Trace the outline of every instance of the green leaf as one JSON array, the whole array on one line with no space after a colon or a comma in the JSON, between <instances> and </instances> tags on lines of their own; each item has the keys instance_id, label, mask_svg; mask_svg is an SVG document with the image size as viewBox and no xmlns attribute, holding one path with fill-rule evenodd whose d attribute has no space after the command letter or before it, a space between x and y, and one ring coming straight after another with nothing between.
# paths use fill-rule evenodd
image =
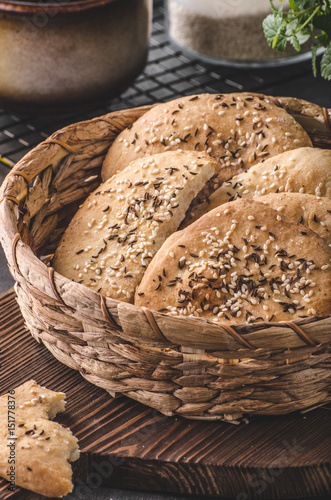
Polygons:
<instances>
[{"instance_id":1,"label":"green leaf","mask_svg":"<svg viewBox=\"0 0 331 500\"><path fill-rule=\"evenodd\" d=\"M312 58L313 72L316 77L318 70L318 66L316 58L318 48L323 47L327 49L322 57L320 69L322 76L327 79L331 79L331 0L280 0L275 8L275 0L270 0L271 9L272 13L263 21L263 28L268 44L273 48L280 51L286 51L287 41L292 44L298 52L304 43L310 43L312 46Z\"/></svg>"},{"instance_id":2,"label":"green leaf","mask_svg":"<svg viewBox=\"0 0 331 500\"><path fill-rule=\"evenodd\" d=\"M292 44L296 49L296 50L300 51L300 45L302 45L309 39L311 35L309 31L310 30L305 29L301 30L300 27L299 20L297 19L293 19L292 21L287 23L286 31L286 35L289 39Z\"/></svg>"},{"instance_id":3,"label":"green leaf","mask_svg":"<svg viewBox=\"0 0 331 500\"><path fill-rule=\"evenodd\" d=\"M289 3L289 5L290 9L291 9L295 11L299 10L298 9L297 5L296 4L295 0L290 0Z\"/></svg>"},{"instance_id":4,"label":"green leaf","mask_svg":"<svg viewBox=\"0 0 331 500\"><path fill-rule=\"evenodd\" d=\"M312 65L313 73L316 78L317 75L317 53L318 45L314 44L312 44L311 47L312 61Z\"/></svg>"},{"instance_id":5,"label":"green leaf","mask_svg":"<svg viewBox=\"0 0 331 500\"><path fill-rule=\"evenodd\" d=\"M265 36L269 45L273 48L280 51L286 51L287 39L285 34L286 28L286 22L280 18L275 19L274 15L270 14L264 19L263 24L263 28Z\"/></svg>"},{"instance_id":6,"label":"green leaf","mask_svg":"<svg viewBox=\"0 0 331 500\"><path fill-rule=\"evenodd\" d=\"M328 80L331 80L331 41L327 48L322 57L321 62L321 73L322 77Z\"/></svg>"},{"instance_id":7,"label":"green leaf","mask_svg":"<svg viewBox=\"0 0 331 500\"><path fill-rule=\"evenodd\" d=\"M301 50L301 46L296 36L293 34L290 39L290 41L295 49L295 50L299 52Z\"/></svg>"},{"instance_id":8,"label":"green leaf","mask_svg":"<svg viewBox=\"0 0 331 500\"><path fill-rule=\"evenodd\" d=\"M325 47L327 46L329 42L329 37L325 34L327 33L323 33L321 34L316 36L316 41L321 45L319 46Z\"/></svg>"}]
</instances>

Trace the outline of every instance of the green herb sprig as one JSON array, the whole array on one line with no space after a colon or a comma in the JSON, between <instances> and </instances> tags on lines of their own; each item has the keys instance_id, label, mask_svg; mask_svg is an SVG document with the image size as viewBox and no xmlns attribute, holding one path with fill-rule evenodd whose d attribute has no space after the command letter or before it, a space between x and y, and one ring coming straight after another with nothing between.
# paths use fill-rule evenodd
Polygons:
<instances>
[{"instance_id":1,"label":"green herb sprig","mask_svg":"<svg viewBox=\"0 0 331 500\"><path fill-rule=\"evenodd\" d=\"M280 1L287 4L285 10L283 4L277 9L274 5L273 0L270 0L272 13L265 18L263 22L263 27L265 36L269 45L276 50L281 51L285 51L288 43L291 43L296 50L300 51L303 44L307 42L310 46L312 54L313 72L316 77L317 74L317 60L316 56L318 48L323 47L326 48L321 59L320 69L322 77L331 81L331 0L298 0Z\"/></svg>"}]
</instances>

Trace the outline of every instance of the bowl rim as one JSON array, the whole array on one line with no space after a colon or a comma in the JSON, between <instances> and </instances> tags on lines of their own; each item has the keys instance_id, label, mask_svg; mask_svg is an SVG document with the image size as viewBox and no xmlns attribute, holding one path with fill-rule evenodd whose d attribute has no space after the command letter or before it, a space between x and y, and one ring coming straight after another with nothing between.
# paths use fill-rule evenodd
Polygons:
<instances>
[{"instance_id":1,"label":"bowl rim","mask_svg":"<svg viewBox=\"0 0 331 500\"><path fill-rule=\"evenodd\" d=\"M0 1L0 13L17 15L26 14L46 13L53 14L67 14L83 12L105 6L112 3L118 2L120 0L73 0L62 3L52 0L48 3L47 0L37 1L3 0L4 1Z\"/></svg>"}]
</instances>

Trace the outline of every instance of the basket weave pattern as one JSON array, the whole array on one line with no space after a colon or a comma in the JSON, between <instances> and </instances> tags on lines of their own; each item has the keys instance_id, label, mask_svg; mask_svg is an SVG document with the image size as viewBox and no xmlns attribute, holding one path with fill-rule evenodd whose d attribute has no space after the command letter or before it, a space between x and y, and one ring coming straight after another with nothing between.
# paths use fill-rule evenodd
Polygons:
<instances>
[{"instance_id":1,"label":"basket weave pattern","mask_svg":"<svg viewBox=\"0 0 331 500\"><path fill-rule=\"evenodd\" d=\"M11 272L15 278L18 301L27 326L34 338L40 341L63 363L80 372L88 381L108 391L111 395L122 393L168 415L179 414L189 418L234 420L245 414L283 414L331 401L331 318L308 318L293 322L244 324L231 327L212 324L202 319L173 317L105 297L56 273L50 265L52 255L70 219L80 204L100 183L100 169L107 150L120 131L129 125L150 108L146 106L114 113L69 126L55 133L29 153L19 162L5 180L0 195L0 235ZM297 99L280 98L276 101L293 114L309 133L315 146L331 148L330 111Z\"/></svg>"}]
</instances>

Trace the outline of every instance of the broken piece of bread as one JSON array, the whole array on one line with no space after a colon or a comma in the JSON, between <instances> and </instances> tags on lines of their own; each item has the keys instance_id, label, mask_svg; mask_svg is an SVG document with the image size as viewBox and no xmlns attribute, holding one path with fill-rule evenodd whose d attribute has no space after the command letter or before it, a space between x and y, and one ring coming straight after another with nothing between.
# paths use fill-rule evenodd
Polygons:
<instances>
[{"instance_id":1,"label":"broken piece of bread","mask_svg":"<svg viewBox=\"0 0 331 500\"><path fill-rule=\"evenodd\" d=\"M49 497L61 497L71 492L73 488L72 481L72 471L69 463L79 458L78 442L69 429L51 420L59 412L63 412L65 405L65 394L52 391L38 385L34 380L31 380L0 397L0 475L11 482L11 486L19 486Z\"/></svg>"}]
</instances>

